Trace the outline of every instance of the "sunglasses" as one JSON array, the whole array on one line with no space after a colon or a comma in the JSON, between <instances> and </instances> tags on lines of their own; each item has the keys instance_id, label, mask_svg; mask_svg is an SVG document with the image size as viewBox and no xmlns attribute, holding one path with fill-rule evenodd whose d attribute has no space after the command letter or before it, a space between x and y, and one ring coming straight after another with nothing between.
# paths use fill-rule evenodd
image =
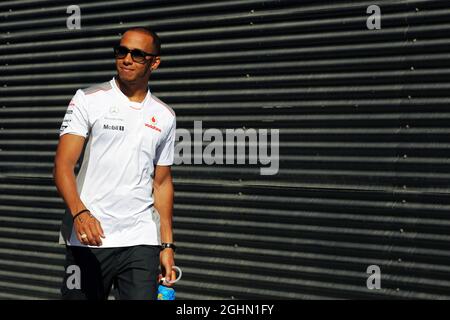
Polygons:
<instances>
[{"instance_id":1,"label":"sunglasses","mask_svg":"<svg viewBox=\"0 0 450 320\"><path fill-rule=\"evenodd\" d=\"M147 56L157 56L156 54L148 53L139 49L133 49L131 50L124 46L118 46L114 47L114 52L116 59L121 59L125 58L128 54L129 53L131 53L131 57L134 62L141 63L145 61Z\"/></svg>"}]
</instances>

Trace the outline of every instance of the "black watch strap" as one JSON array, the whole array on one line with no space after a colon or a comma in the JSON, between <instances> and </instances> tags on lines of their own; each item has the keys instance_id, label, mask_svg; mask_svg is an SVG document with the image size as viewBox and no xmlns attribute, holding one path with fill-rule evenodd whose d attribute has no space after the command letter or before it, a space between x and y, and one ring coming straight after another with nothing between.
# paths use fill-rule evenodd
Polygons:
<instances>
[{"instance_id":1,"label":"black watch strap","mask_svg":"<svg viewBox=\"0 0 450 320\"><path fill-rule=\"evenodd\" d=\"M161 246L161 250L163 250L167 248L171 248L175 253L176 249L176 245L173 243L162 243Z\"/></svg>"}]
</instances>

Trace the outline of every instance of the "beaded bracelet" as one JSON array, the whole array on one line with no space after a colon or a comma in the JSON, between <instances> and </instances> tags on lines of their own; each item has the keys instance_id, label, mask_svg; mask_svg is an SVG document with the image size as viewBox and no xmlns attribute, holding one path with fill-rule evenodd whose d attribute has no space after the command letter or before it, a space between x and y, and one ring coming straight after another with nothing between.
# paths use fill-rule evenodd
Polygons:
<instances>
[{"instance_id":1,"label":"beaded bracelet","mask_svg":"<svg viewBox=\"0 0 450 320\"><path fill-rule=\"evenodd\" d=\"M85 212L90 212L90 210L86 209L84 209L82 210L73 216L73 221L74 221L76 217L77 217L81 214Z\"/></svg>"}]
</instances>

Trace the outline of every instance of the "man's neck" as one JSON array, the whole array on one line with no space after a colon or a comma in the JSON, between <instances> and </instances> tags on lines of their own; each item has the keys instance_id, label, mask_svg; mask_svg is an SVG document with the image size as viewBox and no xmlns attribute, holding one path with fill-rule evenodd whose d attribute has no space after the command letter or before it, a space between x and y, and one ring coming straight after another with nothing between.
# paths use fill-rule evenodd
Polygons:
<instances>
[{"instance_id":1,"label":"man's neck","mask_svg":"<svg viewBox=\"0 0 450 320\"><path fill-rule=\"evenodd\" d=\"M115 80L118 87L129 99L130 101L137 102L142 102L145 98L147 94L148 88L147 84L145 83L126 83L122 81L121 81L119 77L118 76Z\"/></svg>"}]
</instances>

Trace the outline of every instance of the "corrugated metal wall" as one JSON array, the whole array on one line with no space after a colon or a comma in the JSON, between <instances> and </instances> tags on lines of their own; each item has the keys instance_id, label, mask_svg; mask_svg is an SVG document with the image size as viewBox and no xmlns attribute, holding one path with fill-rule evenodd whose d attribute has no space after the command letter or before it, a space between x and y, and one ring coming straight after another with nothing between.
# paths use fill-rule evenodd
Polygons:
<instances>
[{"instance_id":1,"label":"corrugated metal wall","mask_svg":"<svg viewBox=\"0 0 450 320\"><path fill-rule=\"evenodd\" d=\"M178 286L178 296L183 299L216 298L450 298L450 187L450 110L450 1L255 1L61 1L29 0L0 2L0 298L57 298L63 263L63 249L56 244L63 207L50 176L60 125L69 100L78 88L108 80L115 74L111 48L127 26L152 25L163 40L162 64L149 83L154 93L176 110L179 128L192 129L194 120L203 120L203 128L231 128L280 129L280 169L278 175L260 176L258 166L220 165L180 165L173 168L176 189L175 232L180 249L176 257L186 276ZM66 29L67 6L75 4L81 6L81 30ZM381 30L367 30L367 7L374 3L381 7ZM368 265L381 266L381 290L369 290L366 286Z\"/></svg>"}]
</instances>

